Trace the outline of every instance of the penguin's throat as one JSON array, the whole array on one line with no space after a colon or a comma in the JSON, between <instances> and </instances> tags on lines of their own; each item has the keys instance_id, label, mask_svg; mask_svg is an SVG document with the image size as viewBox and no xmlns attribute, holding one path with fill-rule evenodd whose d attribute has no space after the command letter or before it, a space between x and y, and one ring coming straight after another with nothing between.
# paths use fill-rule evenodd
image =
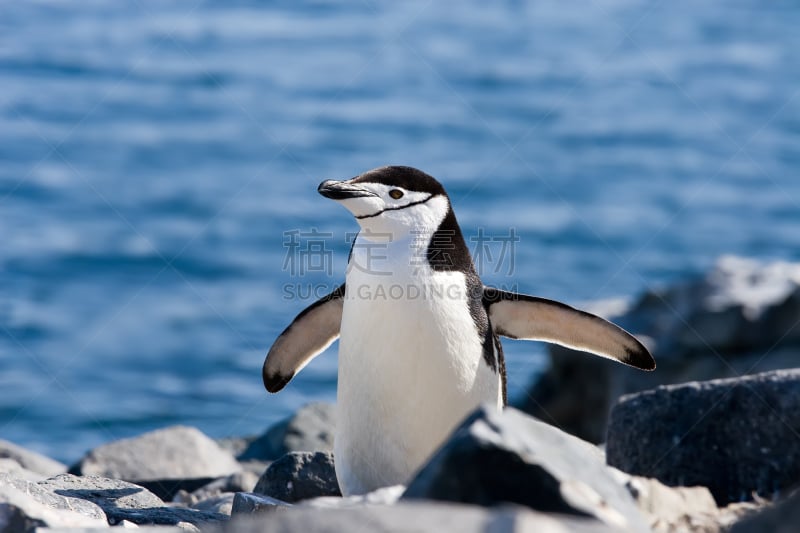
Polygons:
<instances>
[{"instance_id":1,"label":"penguin's throat","mask_svg":"<svg viewBox=\"0 0 800 533\"><path fill-rule=\"evenodd\" d=\"M404 254L404 250L414 253L425 253L435 232L435 228L404 228L384 228L384 231L377 231L373 228L364 228L359 232L356 244L362 243L365 245L371 245L377 248L382 247L388 250L395 254Z\"/></svg>"},{"instance_id":2,"label":"penguin's throat","mask_svg":"<svg viewBox=\"0 0 800 533\"><path fill-rule=\"evenodd\" d=\"M374 277L386 281L399 277L404 278L409 277L414 278L429 270L427 258L427 253L433 232L426 232L418 234L408 233L398 235L394 234L386 238L369 238L361 232L355 242L348 267L348 274L352 268L370 277Z\"/></svg>"},{"instance_id":3,"label":"penguin's throat","mask_svg":"<svg viewBox=\"0 0 800 533\"><path fill-rule=\"evenodd\" d=\"M449 202L444 196L433 196L421 204L394 210L387 210L378 216L367 218L357 218L361 230L359 237L371 242L389 243L398 242L409 242L418 246L426 247L431 237L442 223L449 211Z\"/></svg>"}]
</instances>

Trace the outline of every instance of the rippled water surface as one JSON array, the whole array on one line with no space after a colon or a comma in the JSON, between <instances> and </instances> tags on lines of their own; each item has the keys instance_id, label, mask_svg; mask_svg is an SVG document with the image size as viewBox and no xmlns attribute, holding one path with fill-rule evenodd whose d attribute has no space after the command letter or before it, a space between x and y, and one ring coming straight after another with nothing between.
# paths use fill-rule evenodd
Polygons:
<instances>
[{"instance_id":1,"label":"rippled water surface","mask_svg":"<svg viewBox=\"0 0 800 533\"><path fill-rule=\"evenodd\" d=\"M321 179L348 177L386 163L415 165L439 178L447 187L465 233L481 257L484 281L570 302L631 295L705 270L723 253L800 260L800 7L794 2L655 1L443 3L431 2L147 2L0 2L0 436L71 462L98 443L173 423L193 424L214 437L257 432L309 399L335 399L336 349L319 357L282 393L269 397L261 386L260 366L271 341L305 304L309 287L332 287L341 282L353 220L344 210L314 192ZM541 346L508 341L511 392L518 394L543 363Z\"/></svg>"}]
</instances>

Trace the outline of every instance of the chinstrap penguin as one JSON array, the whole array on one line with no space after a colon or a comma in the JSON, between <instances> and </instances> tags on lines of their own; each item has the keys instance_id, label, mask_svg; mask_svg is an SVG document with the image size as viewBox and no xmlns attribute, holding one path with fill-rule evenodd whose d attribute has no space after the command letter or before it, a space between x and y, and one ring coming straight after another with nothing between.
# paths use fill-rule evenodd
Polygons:
<instances>
[{"instance_id":1,"label":"chinstrap penguin","mask_svg":"<svg viewBox=\"0 0 800 533\"><path fill-rule=\"evenodd\" d=\"M321 182L319 193L344 205L357 219L361 229L351 248L345 283L301 312L274 342L263 364L262 377L267 390L274 393L282 389L301 369L339 337L340 341L334 454L337 479L344 495L365 493L386 485L406 484L459 423L480 404L488 402L503 407L506 403L506 374L500 335L516 339L542 340L603 356L643 370L653 370L656 363L646 348L630 334L606 320L555 301L483 286L477 273L444 188L436 179L412 167L391 166L372 170L350 180Z\"/></svg>"}]
</instances>

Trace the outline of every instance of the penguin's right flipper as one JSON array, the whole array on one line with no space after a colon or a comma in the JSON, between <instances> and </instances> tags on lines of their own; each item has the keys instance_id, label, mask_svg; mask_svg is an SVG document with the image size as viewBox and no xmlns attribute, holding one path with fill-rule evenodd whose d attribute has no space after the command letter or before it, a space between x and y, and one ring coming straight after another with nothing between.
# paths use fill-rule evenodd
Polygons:
<instances>
[{"instance_id":1,"label":"penguin's right flipper","mask_svg":"<svg viewBox=\"0 0 800 533\"><path fill-rule=\"evenodd\" d=\"M607 358L644 370L654 370L656 363L651 354L641 342L622 328L600 317L559 302L538 297L515 293L484 286L483 302L496 333L513 339L539 340L553 343L570 348L587 352Z\"/></svg>"},{"instance_id":2,"label":"penguin's right flipper","mask_svg":"<svg viewBox=\"0 0 800 533\"><path fill-rule=\"evenodd\" d=\"M343 300L345 292L345 284L342 285L329 294L316 301L297 315L294 320L279 336L273 344L266 357L262 369L263 384L268 391L274 393L280 390L312 359L322 352L339 337L343 308Z\"/></svg>"}]
</instances>

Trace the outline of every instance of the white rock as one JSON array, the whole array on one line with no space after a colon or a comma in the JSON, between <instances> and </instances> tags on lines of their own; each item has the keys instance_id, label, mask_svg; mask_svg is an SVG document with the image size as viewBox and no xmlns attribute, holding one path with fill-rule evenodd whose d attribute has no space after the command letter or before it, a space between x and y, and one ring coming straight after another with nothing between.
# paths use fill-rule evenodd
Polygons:
<instances>
[{"instance_id":1,"label":"white rock","mask_svg":"<svg viewBox=\"0 0 800 533\"><path fill-rule=\"evenodd\" d=\"M0 473L10 474L8 476L18 479L22 479L34 482L46 479L45 475L26 469L19 464L16 460L8 458L0 458Z\"/></svg>"},{"instance_id":2,"label":"white rock","mask_svg":"<svg viewBox=\"0 0 800 533\"><path fill-rule=\"evenodd\" d=\"M0 458L5 458L12 459L25 469L48 477L64 473L67 469L66 465L38 453L26 449L11 442L0 439Z\"/></svg>"},{"instance_id":3,"label":"white rock","mask_svg":"<svg viewBox=\"0 0 800 533\"><path fill-rule=\"evenodd\" d=\"M650 526L655 531L688 531L701 530L699 524L710 524L709 530L715 528L717 524L718 509L715 501L707 487L669 487L654 479L629 475L613 467L609 467L612 474L618 481L626 487L633 497L638 507L650 521Z\"/></svg>"},{"instance_id":4,"label":"white rock","mask_svg":"<svg viewBox=\"0 0 800 533\"><path fill-rule=\"evenodd\" d=\"M95 516L72 510L66 505L61 508L54 507L43 502L39 495L19 488L9 483L0 482L0 531L12 533L32 531L39 527L74 528L108 528L108 524L101 510Z\"/></svg>"},{"instance_id":5,"label":"white rock","mask_svg":"<svg viewBox=\"0 0 800 533\"><path fill-rule=\"evenodd\" d=\"M240 471L241 467L230 452L223 450L217 443L195 428L183 426L173 426L140 435L136 437L117 441L93 449L75 467L81 475L95 475L129 481L222 477Z\"/></svg>"},{"instance_id":6,"label":"white rock","mask_svg":"<svg viewBox=\"0 0 800 533\"><path fill-rule=\"evenodd\" d=\"M349 507L363 505L391 505L397 503L405 491L406 487L402 485L395 485L381 488L367 494L345 497L320 497L309 499L304 501L299 505L320 508L332 508Z\"/></svg>"},{"instance_id":7,"label":"white rock","mask_svg":"<svg viewBox=\"0 0 800 533\"><path fill-rule=\"evenodd\" d=\"M235 497L235 493L223 493L216 496L201 500L194 504L192 508L197 510L218 513L230 516L232 512L232 508Z\"/></svg>"}]
</instances>

